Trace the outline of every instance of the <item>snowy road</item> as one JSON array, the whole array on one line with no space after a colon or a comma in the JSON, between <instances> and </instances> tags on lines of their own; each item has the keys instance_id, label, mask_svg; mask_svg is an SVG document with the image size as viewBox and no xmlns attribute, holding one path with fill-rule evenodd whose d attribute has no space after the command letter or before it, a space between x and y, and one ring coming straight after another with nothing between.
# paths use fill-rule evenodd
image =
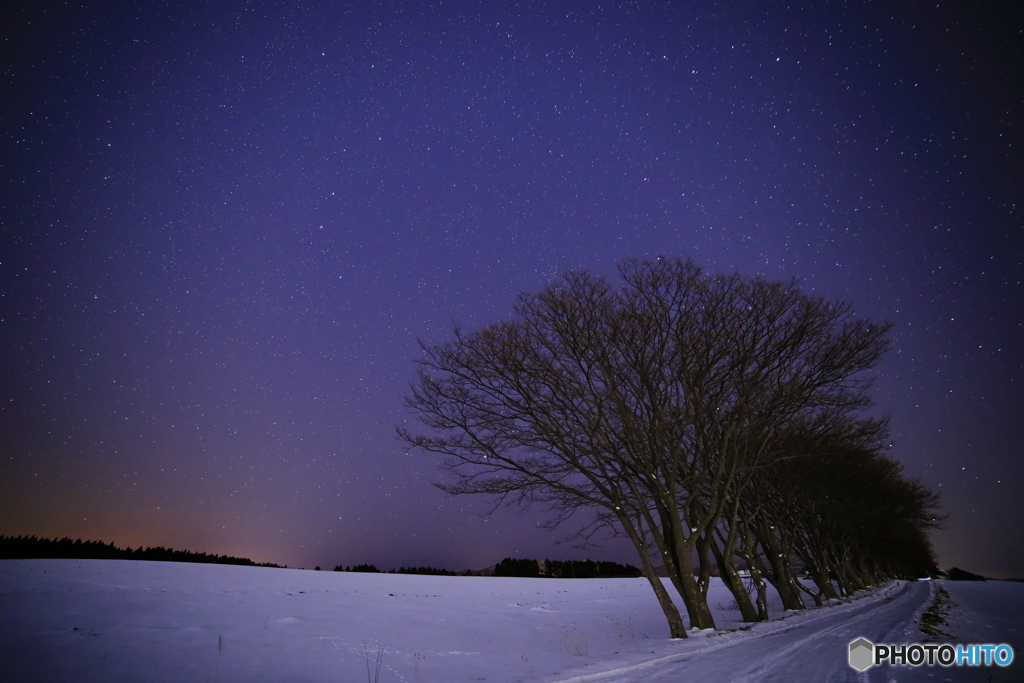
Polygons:
<instances>
[{"instance_id":1,"label":"snowy road","mask_svg":"<svg viewBox=\"0 0 1024 683\"><path fill-rule=\"evenodd\" d=\"M740 656L729 647L704 655L697 664L705 680L778 682L806 681L857 681L861 676L847 665L847 650L849 642L863 636L874 642L887 642L889 633L900 630L929 599L928 583L902 583L886 592L885 597L867 604L857 603L847 610L820 610L810 618L778 631L745 642ZM678 681L679 664L652 676L643 676L644 681ZM869 673L882 674L884 670L872 668Z\"/></svg>"},{"instance_id":2,"label":"snowy road","mask_svg":"<svg viewBox=\"0 0 1024 683\"><path fill-rule=\"evenodd\" d=\"M709 636L706 644L686 652L604 672L560 679L562 683L677 683L681 681L786 682L920 683L937 681L1007 683L1024 681L1024 663L1016 660L1012 667L903 667L875 666L861 674L847 665L848 643L862 636L875 643L922 642L924 636L919 627L920 614L931 605L939 583L925 582L897 582L846 604L789 615L780 621L758 624L743 633ZM946 602L960 628L945 624L945 628L960 632L966 642L1009 642L1020 655L1020 622L1023 592L1012 584L946 585L955 600ZM968 610L963 610L956 600L964 600ZM999 591L985 596L982 590Z\"/></svg>"},{"instance_id":3,"label":"snowy road","mask_svg":"<svg viewBox=\"0 0 1024 683\"><path fill-rule=\"evenodd\" d=\"M903 633L914 624L915 615L929 602L931 584L927 582L893 584L875 596L846 605L795 615L779 623L762 625L757 629L765 631L718 646L712 645L701 651L662 658L643 664L599 674L567 679L576 683L676 683L682 680L729 681L736 682L849 681L886 683L894 678L888 667L874 667L861 675L847 665L848 642L862 636L877 643L902 640ZM903 669L897 674L912 673Z\"/></svg>"}]
</instances>

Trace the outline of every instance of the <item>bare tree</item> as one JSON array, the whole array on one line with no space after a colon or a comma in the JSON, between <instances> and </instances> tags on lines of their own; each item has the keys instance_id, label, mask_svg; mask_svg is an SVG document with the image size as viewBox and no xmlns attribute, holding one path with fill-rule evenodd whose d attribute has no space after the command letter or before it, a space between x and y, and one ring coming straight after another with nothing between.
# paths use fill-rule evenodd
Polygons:
<instances>
[{"instance_id":1,"label":"bare tree","mask_svg":"<svg viewBox=\"0 0 1024 683\"><path fill-rule=\"evenodd\" d=\"M398 434L413 446L448 456L443 465L454 477L439 487L453 494L480 493L495 495L500 503L546 503L555 514L554 526L585 506L598 512L591 526L613 525L633 542L638 551L643 570L661 605L674 638L686 637L685 625L651 562L648 537L634 497L643 489L622 463L617 431L608 424L616 418L608 406L610 388L600 369L608 352L607 333L615 311L615 294L606 281L583 274L566 276L562 287L547 289L539 295L521 297L515 322L495 324L473 335L456 328L454 341L441 345L423 345L419 376L407 401L434 435L415 435L401 427Z\"/></svg>"},{"instance_id":2,"label":"bare tree","mask_svg":"<svg viewBox=\"0 0 1024 683\"><path fill-rule=\"evenodd\" d=\"M900 464L883 455L879 449L850 447L837 450L818 460L792 464L779 483L791 491L794 502L787 517L787 528L794 538L793 549L824 593L831 589L826 580L829 574L835 575L840 589L847 594L859 588L893 578L912 579L935 572L935 562L927 532L941 523L938 497L918 482L904 477Z\"/></svg>"},{"instance_id":3,"label":"bare tree","mask_svg":"<svg viewBox=\"0 0 1024 683\"><path fill-rule=\"evenodd\" d=\"M679 614L656 574L649 552L655 549L685 604L693 627L715 627L706 599L710 575L707 554L724 513L736 510L752 474L792 455L792 434L822 434L850 422L852 413L870 404L863 372L874 365L885 351L887 326L856 319L848 305L805 295L795 285L734 276L707 276L689 260L661 260L624 262L619 286L585 272L569 274L551 288L521 297L512 319L469 334L457 328L451 343L424 346L418 377L406 401L431 433L418 435L399 427L399 435L413 446L446 456L444 466L453 478L440 486L451 493L486 493L503 502L549 505L558 524L583 507L597 512L584 534L606 525L632 539L675 638L686 636ZM694 553L704 558L697 576Z\"/></svg>"}]
</instances>

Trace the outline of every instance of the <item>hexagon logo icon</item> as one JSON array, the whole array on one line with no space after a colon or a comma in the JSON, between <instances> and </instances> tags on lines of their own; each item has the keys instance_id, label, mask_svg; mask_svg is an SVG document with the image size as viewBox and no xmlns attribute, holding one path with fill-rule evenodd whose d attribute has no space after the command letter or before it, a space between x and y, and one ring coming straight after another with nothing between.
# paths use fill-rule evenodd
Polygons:
<instances>
[{"instance_id":1,"label":"hexagon logo icon","mask_svg":"<svg viewBox=\"0 0 1024 683\"><path fill-rule=\"evenodd\" d=\"M874 644L862 637L849 643L849 665L860 672L865 671L873 665L874 649Z\"/></svg>"}]
</instances>

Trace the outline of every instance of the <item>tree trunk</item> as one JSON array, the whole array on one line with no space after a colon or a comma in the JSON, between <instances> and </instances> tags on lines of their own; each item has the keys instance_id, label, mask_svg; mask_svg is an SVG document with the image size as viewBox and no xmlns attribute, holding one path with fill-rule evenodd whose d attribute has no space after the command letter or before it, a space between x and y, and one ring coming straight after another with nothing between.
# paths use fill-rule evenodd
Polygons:
<instances>
[{"instance_id":1,"label":"tree trunk","mask_svg":"<svg viewBox=\"0 0 1024 683\"><path fill-rule=\"evenodd\" d=\"M835 587L829 577L828 565L825 557L825 553L821 552L815 552L816 559L811 568L811 573L814 580L823 596L827 600L840 598Z\"/></svg>"},{"instance_id":2,"label":"tree trunk","mask_svg":"<svg viewBox=\"0 0 1024 683\"><path fill-rule=\"evenodd\" d=\"M821 591L814 591L809 588L805 585L797 580L797 587L812 597L816 606L821 608L822 604Z\"/></svg>"},{"instance_id":3,"label":"tree trunk","mask_svg":"<svg viewBox=\"0 0 1024 683\"><path fill-rule=\"evenodd\" d=\"M683 544L676 558L677 569L681 596L687 609L690 619L691 627L701 629L716 629L715 623L704 594L701 590L693 571L692 548L687 544Z\"/></svg>"},{"instance_id":4,"label":"tree trunk","mask_svg":"<svg viewBox=\"0 0 1024 683\"><path fill-rule=\"evenodd\" d=\"M620 522L639 553L643 572L655 593L669 626L671 638L687 638L686 629L680 614L664 585L660 577L656 575L649 553L649 546L641 528L634 527L629 519L625 517L620 517Z\"/></svg>"},{"instance_id":5,"label":"tree trunk","mask_svg":"<svg viewBox=\"0 0 1024 683\"><path fill-rule=\"evenodd\" d=\"M710 545L720 572L723 582L733 595L740 611L743 622L753 622L760 621L758 613L753 604L742 580L731 561L731 543L727 540L725 551L721 550L712 538ZM735 535L731 531L730 539ZM729 560L725 559L727 553Z\"/></svg>"},{"instance_id":6,"label":"tree trunk","mask_svg":"<svg viewBox=\"0 0 1024 683\"><path fill-rule=\"evenodd\" d=\"M767 621L769 618L768 609L767 586L765 581L759 569L751 563L750 568L751 578L756 588L757 596L756 604L758 621Z\"/></svg>"},{"instance_id":7,"label":"tree trunk","mask_svg":"<svg viewBox=\"0 0 1024 683\"><path fill-rule=\"evenodd\" d=\"M709 556L709 545L711 541L711 531L696 540L696 546L699 565L698 585L705 600L710 586L711 570L711 564Z\"/></svg>"},{"instance_id":8,"label":"tree trunk","mask_svg":"<svg viewBox=\"0 0 1024 683\"><path fill-rule=\"evenodd\" d=\"M786 610L805 610L806 606L788 568L788 560L781 551L780 546L772 531L766 522L762 522L760 529L755 525L753 529L755 535L762 548L767 564L764 568L766 577L776 589Z\"/></svg>"},{"instance_id":9,"label":"tree trunk","mask_svg":"<svg viewBox=\"0 0 1024 683\"><path fill-rule=\"evenodd\" d=\"M645 558L643 571L657 597L660 606L669 624L670 638L688 638L684 623L678 610L661 580L655 573L649 558Z\"/></svg>"}]
</instances>

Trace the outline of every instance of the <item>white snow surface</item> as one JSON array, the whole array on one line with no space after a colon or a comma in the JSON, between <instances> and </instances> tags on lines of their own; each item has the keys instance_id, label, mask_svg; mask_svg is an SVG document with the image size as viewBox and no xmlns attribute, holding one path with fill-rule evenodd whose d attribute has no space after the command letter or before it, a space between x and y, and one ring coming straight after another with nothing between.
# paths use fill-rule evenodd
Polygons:
<instances>
[{"instance_id":1,"label":"white snow surface","mask_svg":"<svg viewBox=\"0 0 1024 683\"><path fill-rule=\"evenodd\" d=\"M178 563L96 560L0 560L0 679L7 681L257 682L261 681L402 683L446 681L615 683L669 681L1023 681L1024 583L894 582L833 606L785 613L773 599L772 622L742 625L730 594L716 578L708 596L719 631L691 632L691 638L672 641L652 590L644 579L534 579L367 574ZM860 675L846 664L848 643L861 635L876 643L922 641L917 620L942 585L953 599L947 627L951 642L1007 642L1018 653L1011 668L873 668Z\"/></svg>"}]
</instances>

